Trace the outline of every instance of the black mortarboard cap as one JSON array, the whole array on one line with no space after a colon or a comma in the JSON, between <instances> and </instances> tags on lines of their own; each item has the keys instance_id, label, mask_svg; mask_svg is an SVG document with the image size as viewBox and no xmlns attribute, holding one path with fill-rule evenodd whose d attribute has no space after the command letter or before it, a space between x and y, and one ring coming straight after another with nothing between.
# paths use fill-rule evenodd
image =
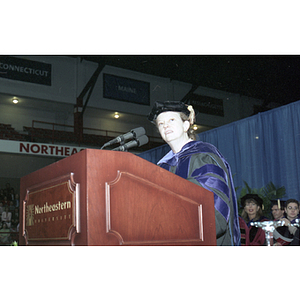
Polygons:
<instances>
[{"instance_id":1,"label":"black mortarboard cap","mask_svg":"<svg viewBox=\"0 0 300 300\"><path fill-rule=\"evenodd\" d=\"M190 111L188 108L189 106L179 101L166 101L164 102L156 101L153 107L151 112L148 115L148 120L152 122L152 121L156 120L157 117L160 113L168 111L182 112L188 116L190 115Z\"/></svg>"},{"instance_id":2,"label":"black mortarboard cap","mask_svg":"<svg viewBox=\"0 0 300 300\"><path fill-rule=\"evenodd\" d=\"M279 209L284 210L285 204L286 204L286 200L280 199L272 199L271 202L271 208L273 205L277 205Z\"/></svg>"},{"instance_id":3,"label":"black mortarboard cap","mask_svg":"<svg viewBox=\"0 0 300 300\"><path fill-rule=\"evenodd\" d=\"M263 202L262 198L261 198L256 194L247 194L241 198L241 203L244 208L245 205L245 201L249 199L252 199L256 201L258 205L262 208Z\"/></svg>"}]
</instances>

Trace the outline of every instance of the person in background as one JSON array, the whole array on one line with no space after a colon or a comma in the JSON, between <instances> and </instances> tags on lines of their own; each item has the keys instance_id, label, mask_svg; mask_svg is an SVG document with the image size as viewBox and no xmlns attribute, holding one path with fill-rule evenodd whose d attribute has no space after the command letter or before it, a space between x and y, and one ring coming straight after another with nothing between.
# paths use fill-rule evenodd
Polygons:
<instances>
[{"instance_id":1,"label":"person in background","mask_svg":"<svg viewBox=\"0 0 300 300\"><path fill-rule=\"evenodd\" d=\"M284 202L279 200L271 200L271 210L274 221L277 221L284 217L285 210L284 209Z\"/></svg>"},{"instance_id":2,"label":"person in background","mask_svg":"<svg viewBox=\"0 0 300 300\"><path fill-rule=\"evenodd\" d=\"M5 206L5 209L2 214L2 222L5 222L8 228L10 228L11 222L12 214L9 210L9 207L7 206Z\"/></svg>"},{"instance_id":3,"label":"person in background","mask_svg":"<svg viewBox=\"0 0 300 300\"><path fill-rule=\"evenodd\" d=\"M12 218L13 218L18 220L19 218L19 209L17 208L15 208L12 214Z\"/></svg>"},{"instance_id":4,"label":"person in background","mask_svg":"<svg viewBox=\"0 0 300 300\"><path fill-rule=\"evenodd\" d=\"M2 215L3 211L5 210L2 202L0 202L0 221L1 223Z\"/></svg>"},{"instance_id":5,"label":"person in background","mask_svg":"<svg viewBox=\"0 0 300 300\"><path fill-rule=\"evenodd\" d=\"M249 229L245 221L239 215L239 221L241 237L241 246L248 246L250 245L249 236Z\"/></svg>"},{"instance_id":6,"label":"person in background","mask_svg":"<svg viewBox=\"0 0 300 300\"><path fill-rule=\"evenodd\" d=\"M14 188L11 188L9 194L9 198L11 202L12 200L14 204L15 200L15 193Z\"/></svg>"},{"instance_id":7,"label":"person in background","mask_svg":"<svg viewBox=\"0 0 300 300\"><path fill-rule=\"evenodd\" d=\"M9 235L10 230L7 226L6 222L2 222L2 228L0 230L0 243L4 244L8 244L10 241L10 233Z\"/></svg>"},{"instance_id":8,"label":"person in background","mask_svg":"<svg viewBox=\"0 0 300 300\"><path fill-rule=\"evenodd\" d=\"M15 194L15 206L18 208L20 204L19 195L20 194Z\"/></svg>"},{"instance_id":9,"label":"person in background","mask_svg":"<svg viewBox=\"0 0 300 300\"><path fill-rule=\"evenodd\" d=\"M4 190L2 189L0 189L0 201L4 200L4 196L6 196L4 194Z\"/></svg>"},{"instance_id":10,"label":"person in background","mask_svg":"<svg viewBox=\"0 0 300 300\"><path fill-rule=\"evenodd\" d=\"M10 212L14 212L15 208L14 201L11 200L9 203L9 210Z\"/></svg>"},{"instance_id":11,"label":"person in background","mask_svg":"<svg viewBox=\"0 0 300 300\"><path fill-rule=\"evenodd\" d=\"M241 203L243 207L243 211L241 215L242 219L246 222L249 230L249 246L261 246L265 245L265 233L262 228L251 226L251 222L263 222L269 220L263 214L262 210L263 204L263 200L256 194L247 194L241 198Z\"/></svg>"},{"instance_id":12,"label":"person in background","mask_svg":"<svg viewBox=\"0 0 300 300\"><path fill-rule=\"evenodd\" d=\"M7 206L8 206L9 202L7 196L4 196L4 198L2 202L4 207Z\"/></svg>"},{"instance_id":13,"label":"person in background","mask_svg":"<svg viewBox=\"0 0 300 300\"><path fill-rule=\"evenodd\" d=\"M290 226L296 224L297 224L299 211L299 202L295 199L290 199L286 201L285 211L286 217L287 218L283 217L281 219L284 223L284 225L276 228L273 233L274 241L274 246L298 246L300 245L299 240L299 227L295 226Z\"/></svg>"},{"instance_id":14,"label":"person in background","mask_svg":"<svg viewBox=\"0 0 300 300\"><path fill-rule=\"evenodd\" d=\"M171 149L158 163L159 166L208 190L214 192L214 198L217 245L240 245L240 232L238 215L237 202L230 166L223 156L215 146L201 141L196 141L196 137L193 132L192 125L195 120L195 113L193 107L185 104L179 101L170 101L162 102L156 101L148 117L149 120L156 125L163 140L169 145Z\"/></svg>"},{"instance_id":15,"label":"person in background","mask_svg":"<svg viewBox=\"0 0 300 300\"><path fill-rule=\"evenodd\" d=\"M11 221L11 225L10 230L13 231L17 231L17 227L19 223L19 220L18 219L13 217Z\"/></svg>"},{"instance_id":16,"label":"person in background","mask_svg":"<svg viewBox=\"0 0 300 300\"><path fill-rule=\"evenodd\" d=\"M9 201L10 199L10 194L11 190L10 183L6 183L6 186L4 192L8 199Z\"/></svg>"}]
</instances>

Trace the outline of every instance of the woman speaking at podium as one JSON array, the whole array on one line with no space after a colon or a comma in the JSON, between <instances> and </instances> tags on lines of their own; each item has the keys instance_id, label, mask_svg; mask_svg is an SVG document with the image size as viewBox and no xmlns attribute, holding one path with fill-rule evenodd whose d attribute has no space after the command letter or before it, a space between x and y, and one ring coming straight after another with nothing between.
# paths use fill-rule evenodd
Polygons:
<instances>
[{"instance_id":1,"label":"woman speaking at podium","mask_svg":"<svg viewBox=\"0 0 300 300\"><path fill-rule=\"evenodd\" d=\"M195 120L195 113L193 107L178 101L168 101L164 102L156 102L152 110L147 118L157 126L163 140L169 145L171 149L158 163L159 166L171 172L199 185L204 188L214 193L214 201L215 213L217 245L240 245L240 234L236 196L233 184L230 166L215 146L201 141L196 141L196 137L193 132L192 125Z\"/></svg>"}]
</instances>

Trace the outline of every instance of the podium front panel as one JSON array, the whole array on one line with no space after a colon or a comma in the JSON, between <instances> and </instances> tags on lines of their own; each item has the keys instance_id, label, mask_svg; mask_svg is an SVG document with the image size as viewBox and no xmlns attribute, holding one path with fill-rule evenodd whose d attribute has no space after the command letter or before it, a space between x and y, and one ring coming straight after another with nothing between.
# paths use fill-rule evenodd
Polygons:
<instances>
[{"instance_id":1,"label":"podium front panel","mask_svg":"<svg viewBox=\"0 0 300 300\"><path fill-rule=\"evenodd\" d=\"M20 195L21 199L20 216L20 245L138 245L216 245L216 236L213 193L202 188L131 153L103 150L86 149L80 152L21 178ZM31 221L42 222L45 232L33 233L25 223L30 221L26 215L29 211L28 205L33 205ZM69 184L70 188L69 193L63 192L67 200L58 199L53 188L54 184L63 189ZM43 201L32 195L44 188L50 188L46 193L40 194L44 197ZM72 181L62 180L66 174L71 174ZM65 222L64 229L60 230L63 221ZM54 211L57 206L61 210ZM59 212L63 214L56 216ZM65 212L62 207L66 208Z\"/></svg>"}]
</instances>

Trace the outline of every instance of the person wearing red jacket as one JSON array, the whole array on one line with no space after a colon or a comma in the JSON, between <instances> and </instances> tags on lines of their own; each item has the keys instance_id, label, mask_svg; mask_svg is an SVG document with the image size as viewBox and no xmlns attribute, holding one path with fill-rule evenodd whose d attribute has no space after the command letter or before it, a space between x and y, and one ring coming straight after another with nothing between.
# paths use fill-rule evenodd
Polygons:
<instances>
[{"instance_id":1,"label":"person wearing red jacket","mask_svg":"<svg viewBox=\"0 0 300 300\"><path fill-rule=\"evenodd\" d=\"M249 246L262 246L266 245L265 233L262 228L251 226L251 222L259 222L268 221L269 219L264 216L262 210L263 204L263 200L256 194L247 194L241 198L241 203L244 209L241 216L246 223L248 227L249 242Z\"/></svg>"}]
</instances>

